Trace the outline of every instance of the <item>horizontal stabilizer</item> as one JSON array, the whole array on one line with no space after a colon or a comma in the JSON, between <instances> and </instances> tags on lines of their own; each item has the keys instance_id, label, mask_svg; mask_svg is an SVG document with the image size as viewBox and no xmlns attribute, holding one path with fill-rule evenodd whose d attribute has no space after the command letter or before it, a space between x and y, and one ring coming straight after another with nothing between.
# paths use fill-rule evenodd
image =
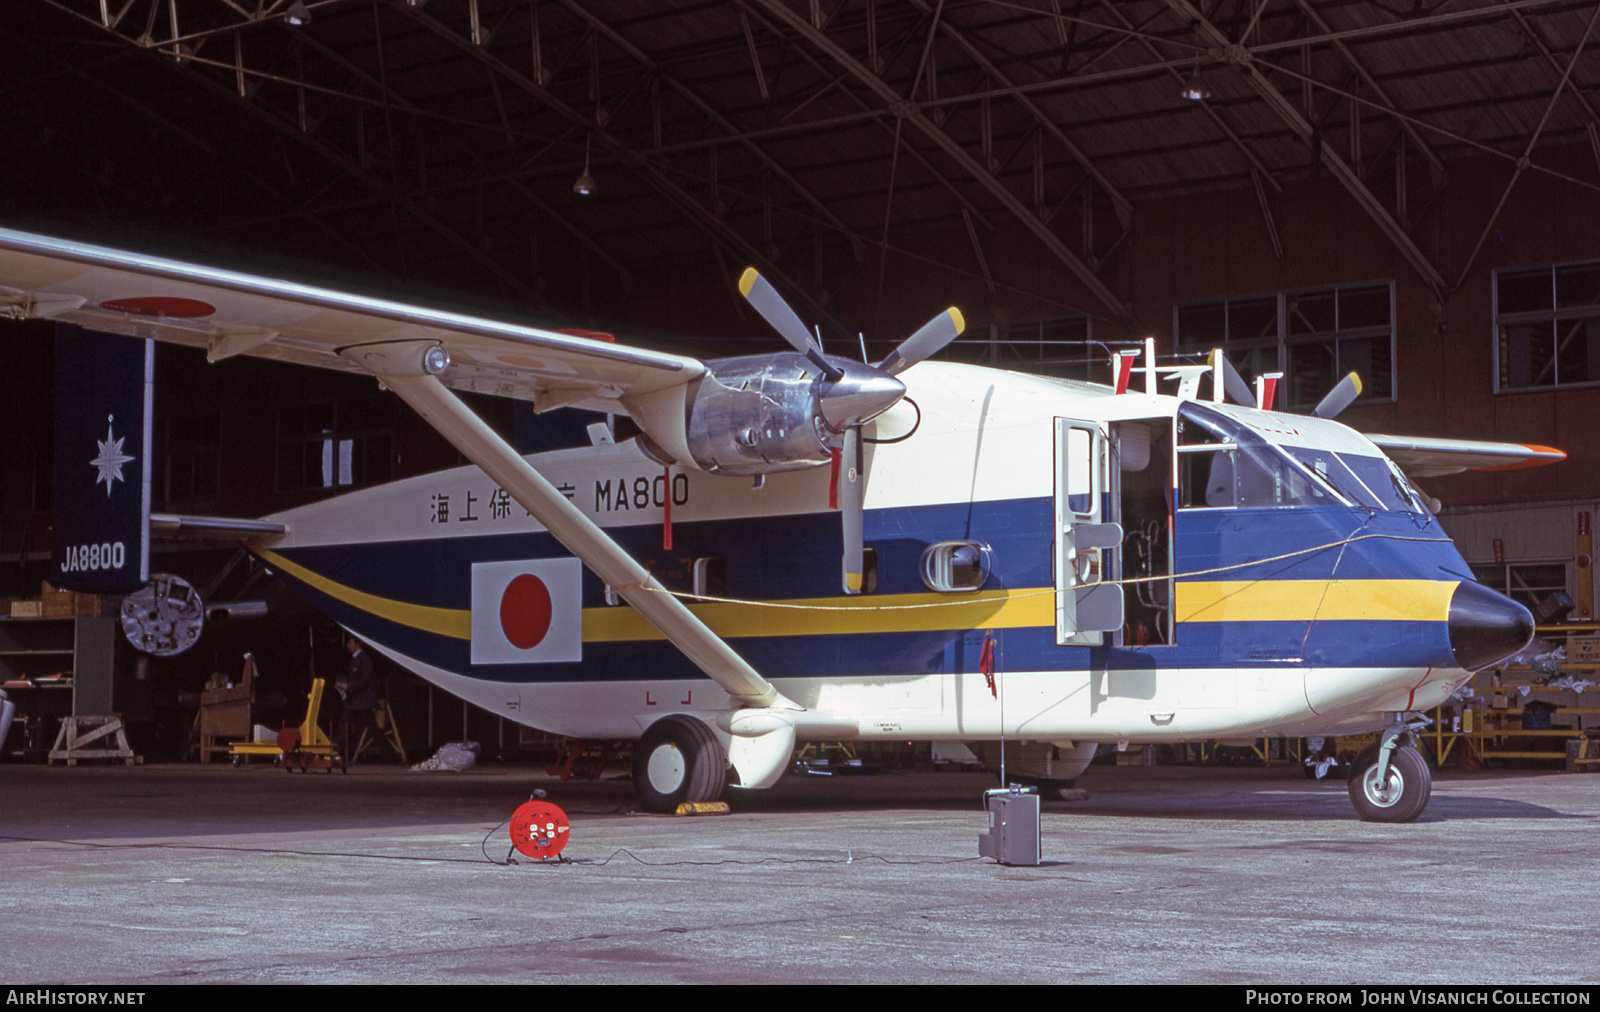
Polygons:
<instances>
[{"instance_id":1,"label":"horizontal stabilizer","mask_svg":"<svg viewBox=\"0 0 1600 1012\"><path fill-rule=\"evenodd\" d=\"M284 535L288 530L287 525L271 521L202 516L187 516L168 514L151 514L150 519L151 534L171 538L183 538L254 541Z\"/></svg>"}]
</instances>

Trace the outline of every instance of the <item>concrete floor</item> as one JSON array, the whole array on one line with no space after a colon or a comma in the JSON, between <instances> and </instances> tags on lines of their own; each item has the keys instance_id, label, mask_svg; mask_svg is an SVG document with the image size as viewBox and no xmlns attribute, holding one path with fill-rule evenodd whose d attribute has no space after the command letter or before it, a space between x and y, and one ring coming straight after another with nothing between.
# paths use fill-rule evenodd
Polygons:
<instances>
[{"instance_id":1,"label":"concrete floor","mask_svg":"<svg viewBox=\"0 0 1600 1012\"><path fill-rule=\"evenodd\" d=\"M1425 817L1409 826L1368 825L1355 819L1341 783L1306 781L1297 768L1094 768L1084 802L1046 802L1042 867L1004 867L976 857L976 838L988 825L977 800L991 780L982 774L888 774L851 780L787 778L771 792L734 796L732 816L677 818L625 814L632 793L626 781L561 785L526 767L490 767L456 775L361 767L347 775L193 766L53 768L0 765L0 982L11 984L332 983L619 983L964 982L1316 984L1593 984L1600 979L1592 884L1600 880L1600 777L1554 773L1440 773ZM569 866L495 865L508 851L503 821L539 785L571 816Z\"/></svg>"}]
</instances>

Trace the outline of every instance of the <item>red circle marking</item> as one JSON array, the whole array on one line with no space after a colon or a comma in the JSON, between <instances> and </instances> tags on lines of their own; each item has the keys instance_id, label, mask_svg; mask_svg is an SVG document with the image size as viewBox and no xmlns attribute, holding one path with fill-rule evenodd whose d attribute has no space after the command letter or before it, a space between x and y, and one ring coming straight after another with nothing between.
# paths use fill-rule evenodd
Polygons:
<instances>
[{"instance_id":1,"label":"red circle marking","mask_svg":"<svg viewBox=\"0 0 1600 1012\"><path fill-rule=\"evenodd\" d=\"M149 296L113 300L101 303L102 307L115 311L150 316L162 316L172 318L199 318L213 315L216 311L215 307L203 301L179 297Z\"/></svg>"},{"instance_id":2,"label":"red circle marking","mask_svg":"<svg viewBox=\"0 0 1600 1012\"><path fill-rule=\"evenodd\" d=\"M543 581L531 574L521 574L510 581L502 595L500 614L502 630L508 641L518 649L529 650L538 645L548 633L552 617L552 604L549 592Z\"/></svg>"}]
</instances>

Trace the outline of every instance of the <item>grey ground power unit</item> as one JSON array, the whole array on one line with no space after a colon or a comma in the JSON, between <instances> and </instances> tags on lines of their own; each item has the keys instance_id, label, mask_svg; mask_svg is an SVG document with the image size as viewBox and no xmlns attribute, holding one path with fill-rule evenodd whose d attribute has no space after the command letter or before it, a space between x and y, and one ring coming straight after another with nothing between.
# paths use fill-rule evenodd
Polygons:
<instances>
[{"instance_id":1,"label":"grey ground power unit","mask_svg":"<svg viewBox=\"0 0 1600 1012\"><path fill-rule=\"evenodd\" d=\"M1035 788L1012 787L987 791L984 795L984 805L989 814L989 831L978 838L980 856L991 858L1004 865L1036 866L1040 863L1041 843L1040 816L1040 798Z\"/></svg>"}]
</instances>

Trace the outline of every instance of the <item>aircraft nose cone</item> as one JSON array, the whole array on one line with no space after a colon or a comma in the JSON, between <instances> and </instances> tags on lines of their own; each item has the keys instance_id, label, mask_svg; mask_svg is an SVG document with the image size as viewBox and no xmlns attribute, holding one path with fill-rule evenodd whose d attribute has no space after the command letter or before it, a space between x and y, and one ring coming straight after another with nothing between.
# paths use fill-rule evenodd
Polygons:
<instances>
[{"instance_id":1,"label":"aircraft nose cone","mask_svg":"<svg viewBox=\"0 0 1600 1012\"><path fill-rule=\"evenodd\" d=\"M1530 611L1517 602L1479 584L1463 582L1456 588L1450 603L1448 617L1448 635L1453 654L1462 669L1476 671L1516 654L1531 641L1534 631L1534 621Z\"/></svg>"},{"instance_id":2,"label":"aircraft nose cone","mask_svg":"<svg viewBox=\"0 0 1600 1012\"><path fill-rule=\"evenodd\" d=\"M835 363L840 365L843 373L840 379L823 387L820 396L820 406L826 422L837 431L846 425L867 421L891 407L903 397L906 389L903 383L875 368L855 363Z\"/></svg>"}]
</instances>

